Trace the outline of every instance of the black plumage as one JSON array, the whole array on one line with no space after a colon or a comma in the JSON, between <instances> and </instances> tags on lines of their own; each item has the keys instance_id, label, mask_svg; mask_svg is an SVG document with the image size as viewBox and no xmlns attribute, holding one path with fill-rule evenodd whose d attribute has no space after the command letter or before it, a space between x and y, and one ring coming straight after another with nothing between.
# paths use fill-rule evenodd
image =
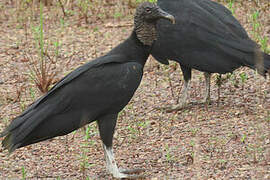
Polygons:
<instances>
[{"instance_id":1,"label":"black plumage","mask_svg":"<svg viewBox=\"0 0 270 180\"><path fill-rule=\"evenodd\" d=\"M176 106L176 109L185 106L187 98L188 85L191 78L191 70L196 69L205 73L206 83L206 92L205 101L208 101L210 97L210 77L211 73L217 73L222 74L231 72L242 66L246 66L253 69L257 69L259 73L264 76L270 67L270 56L262 52L254 41L249 38L247 33L245 30L228 9L219 3L209 0L158 0L158 4L161 8L175 16L176 22L173 26L163 21L158 22L157 30L158 34L158 39L154 44L151 53L158 61L164 64L169 64L168 60L172 60L176 61L180 64L185 80L182 105Z\"/></svg>"},{"instance_id":2,"label":"black plumage","mask_svg":"<svg viewBox=\"0 0 270 180\"><path fill-rule=\"evenodd\" d=\"M127 105L140 83L142 78L144 65L149 55L151 45L156 38L156 22L161 18L168 19L174 21L173 17L160 9L157 5L150 3L144 3L137 8L134 20L134 30L129 38L105 55L87 63L73 71L61 80L46 94L40 98L31 105L19 116L14 119L6 129L2 132L0 136L6 136L2 142L3 147L11 153L18 148L22 147L58 136L65 135L93 121L97 121L101 138L104 146L107 168L114 177L123 178L133 176L125 174L125 171L120 171L115 162L112 150L113 135L116 123L118 113Z\"/></svg>"}]
</instances>

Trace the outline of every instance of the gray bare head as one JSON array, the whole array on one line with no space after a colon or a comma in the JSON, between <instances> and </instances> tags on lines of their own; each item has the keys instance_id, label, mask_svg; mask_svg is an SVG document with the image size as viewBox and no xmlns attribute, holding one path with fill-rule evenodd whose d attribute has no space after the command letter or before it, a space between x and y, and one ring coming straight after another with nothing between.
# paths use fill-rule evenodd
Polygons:
<instances>
[{"instance_id":1,"label":"gray bare head","mask_svg":"<svg viewBox=\"0 0 270 180\"><path fill-rule=\"evenodd\" d=\"M139 40L145 45L151 46L152 44L157 38L156 24L159 19L165 19L170 20L174 25L175 21L175 18L171 15L164 11L155 4L150 2L146 2L141 4L137 7L135 15L134 20L135 31Z\"/></svg>"}]
</instances>

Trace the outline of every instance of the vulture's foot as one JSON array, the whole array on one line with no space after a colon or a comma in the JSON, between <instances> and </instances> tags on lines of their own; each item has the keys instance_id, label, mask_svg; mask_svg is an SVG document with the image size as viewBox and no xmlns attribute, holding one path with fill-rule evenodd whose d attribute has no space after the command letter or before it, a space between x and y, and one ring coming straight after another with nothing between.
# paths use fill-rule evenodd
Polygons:
<instances>
[{"instance_id":1,"label":"vulture's foot","mask_svg":"<svg viewBox=\"0 0 270 180\"><path fill-rule=\"evenodd\" d=\"M117 166L114 156L112 147L107 147L104 143L103 145L105 153L106 165L107 170L114 178L121 179L134 179L143 178L146 176L142 175L137 174L144 171L143 169L136 169L130 170L119 168Z\"/></svg>"},{"instance_id":2,"label":"vulture's foot","mask_svg":"<svg viewBox=\"0 0 270 180\"><path fill-rule=\"evenodd\" d=\"M187 107L187 103L181 103L179 104L173 105L166 109L166 112L170 112L182 110L186 108Z\"/></svg>"},{"instance_id":3,"label":"vulture's foot","mask_svg":"<svg viewBox=\"0 0 270 180\"><path fill-rule=\"evenodd\" d=\"M180 103L182 104L168 105L170 106L160 107L155 107L155 109L161 110L167 112L169 112L178 111L186 108L188 104L186 103Z\"/></svg>"},{"instance_id":4,"label":"vulture's foot","mask_svg":"<svg viewBox=\"0 0 270 180\"><path fill-rule=\"evenodd\" d=\"M136 169L127 169L119 168L119 170L121 173L128 174L135 174L144 172L145 170L140 168Z\"/></svg>"},{"instance_id":5,"label":"vulture's foot","mask_svg":"<svg viewBox=\"0 0 270 180\"><path fill-rule=\"evenodd\" d=\"M147 176L140 174L138 174L144 172L144 169L125 169L119 168L119 172L117 173L113 173L114 178L125 179L137 179L144 178Z\"/></svg>"},{"instance_id":6,"label":"vulture's foot","mask_svg":"<svg viewBox=\"0 0 270 180\"><path fill-rule=\"evenodd\" d=\"M211 101L210 96L205 96L203 102L204 104L209 105L211 104Z\"/></svg>"}]
</instances>

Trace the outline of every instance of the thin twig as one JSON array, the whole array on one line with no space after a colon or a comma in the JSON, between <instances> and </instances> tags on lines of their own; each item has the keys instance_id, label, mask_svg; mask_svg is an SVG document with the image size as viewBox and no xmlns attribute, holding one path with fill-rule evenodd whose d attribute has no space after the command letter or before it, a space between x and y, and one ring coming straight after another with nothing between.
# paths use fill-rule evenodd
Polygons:
<instances>
[{"instance_id":1,"label":"thin twig","mask_svg":"<svg viewBox=\"0 0 270 180\"><path fill-rule=\"evenodd\" d=\"M63 13L64 17L66 17L66 15L64 7L61 1L62 0L58 0L59 3Z\"/></svg>"}]
</instances>

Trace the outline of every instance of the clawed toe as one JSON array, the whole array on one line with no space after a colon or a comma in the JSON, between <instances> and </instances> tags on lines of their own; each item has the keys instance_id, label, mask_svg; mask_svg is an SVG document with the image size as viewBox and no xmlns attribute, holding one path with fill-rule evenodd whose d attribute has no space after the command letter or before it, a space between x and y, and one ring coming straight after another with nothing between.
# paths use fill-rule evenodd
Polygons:
<instances>
[{"instance_id":1,"label":"clawed toe","mask_svg":"<svg viewBox=\"0 0 270 180\"><path fill-rule=\"evenodd\" d=\"M166 112L168 112L178 111L186 107L185 105L175 105L171 106L164 110L166 110Z\"/></svg>"},{"instance_id":2,"label":"clawed toe","mask_svg":"<svg viewBox=\"0 0 270 180\"><path fill-rule=\"evenodd\" d=\"M204 99L203 103L204 101L204 104L208 105L212 105L210 104L212 103L210 99Z\"/></svg>"},{"instance_id":3,"label":"clawed toe","mask_svg":"<svg viewBox=\"0 0 270 180\"><path fill-rule=\"evenodd\" d=\"M119 169L121 173L128 174L135 174L144 172L145 170L140 168L136 169L125 169L121 168Z\"/></svg>"},{"instance_id":4,"label":"clawed toe","mask_svg":"<svg viewBox=\"0 0 270 180\"><path fill-rule=\"evenodd\" d=\"M120 179L143 179L147 177L144 175L130 174L125 174L128 176Z\"/></svg>"},{"instance_id":5,"label":"clawed toe","mask_svg":"<svg viewBox=\"0 0 270 180\"><path fill-rule=\"evenodd\" d=\"M187 107L187 105L185 104L181 104L179 105L178 103L177 105L173 105L162 107L155 107L155 109L160 110L167 112L169 112L178 111L183 109Z\"/></svg>"},{"instance_id":6,"label":"clawed toe","mask_svg":"<svg viewBox=\"0 0 270 180\"><path fill-rule=\"evenodd\" d=\"M143 172L146 170L142 169L125 169L119 168L119 174L117 173L118 174L113 176L116 178L121 179L143 179L147 177L143 174L137 174Z\"/></svg>"}]
</instances>

